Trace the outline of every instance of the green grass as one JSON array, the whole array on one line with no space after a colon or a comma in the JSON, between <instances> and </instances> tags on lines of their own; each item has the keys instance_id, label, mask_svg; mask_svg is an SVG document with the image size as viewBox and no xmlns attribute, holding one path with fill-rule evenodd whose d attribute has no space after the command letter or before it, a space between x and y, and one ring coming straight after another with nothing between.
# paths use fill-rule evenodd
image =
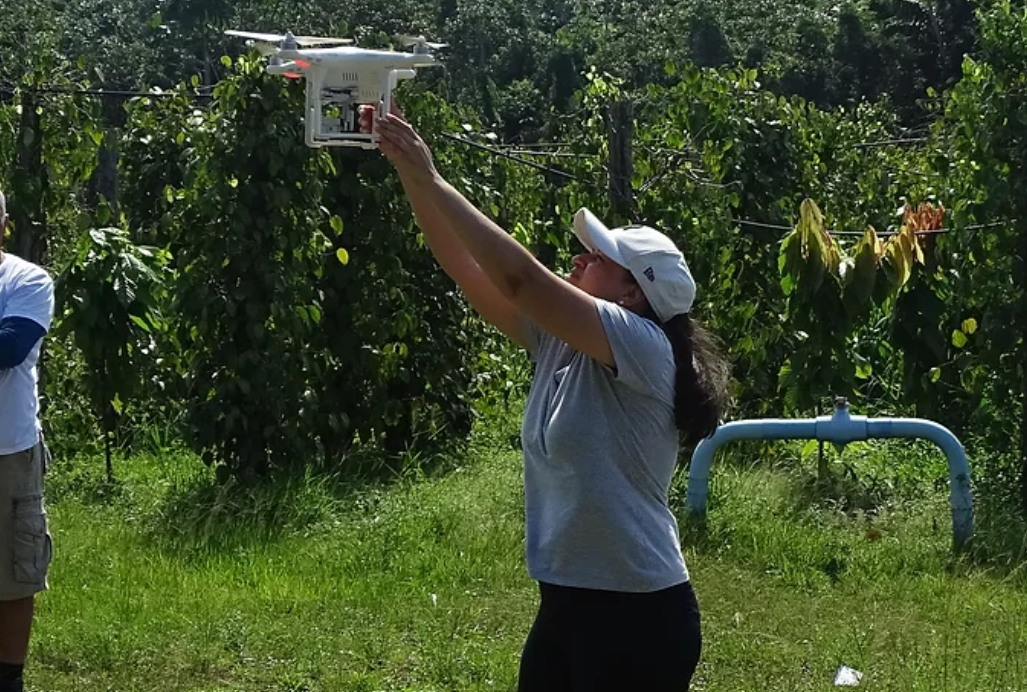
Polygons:
<instances>
[{"instance_id":1,"label":"green grass","mask_svg":"<svg viewBox=\"0 0 1027 692\"><path fill-rule=\"evenodd\" d=\"M514 690L520 650L536 609L536 589L523 570L521 460L516 452L487 448L466 466L430 477L357 488L309 478L273 488L218 490L204 467L188 454L132 459L118 465L123 477L117 491L100 491L97 462L65 462L51 477L51 516L56 548L50 592L41 596L28 676L31 690L63 691L394 690ZM945 488L887 481L895 455L866 447L847 456L858 480L827 488L810 483L806 470L741 467L717 460L711 490L710 515L703 526L683 519L683 475L673 497L682 519L685 552L704 611L705 652L694 690L831 690L834 671L843 663L866 673L860 690L1027 690L1027 578L1019 563L985 550L971 560L952 560ZM923 466L935 474L938 461L927 455Z\"/></svg>"}]
</instances>

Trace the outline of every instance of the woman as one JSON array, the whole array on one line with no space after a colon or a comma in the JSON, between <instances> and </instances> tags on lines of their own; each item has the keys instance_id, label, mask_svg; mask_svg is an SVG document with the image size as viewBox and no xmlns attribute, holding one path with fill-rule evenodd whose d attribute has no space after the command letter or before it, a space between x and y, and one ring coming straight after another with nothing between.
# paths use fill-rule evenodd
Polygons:
<instances>
[{"instance_id":1,"label":"woman","mask_svg":"<svg viewBox=\"0 0 1027 692\"><path fill-rule=\"evenodd\" d=\"M530 352L536 366L522 427L524 465L528 572L540 584L541 606L524 648L519 673L519 692L686 691L699 659L702 644L699 608L680 549L677 524L666 502L681 438L690 445L714 432L725 405L729 369L709 335L688 316L696 290L683 256L669 239L647 226L608 230L584 209L575 218L575 233L589 251L575 257L569 277L557 277L439 176L426 143L399 115L390 113L376 122L380 149L397 170L424 236L438 262L482 316Z\"/></svg>"}]
</instances>

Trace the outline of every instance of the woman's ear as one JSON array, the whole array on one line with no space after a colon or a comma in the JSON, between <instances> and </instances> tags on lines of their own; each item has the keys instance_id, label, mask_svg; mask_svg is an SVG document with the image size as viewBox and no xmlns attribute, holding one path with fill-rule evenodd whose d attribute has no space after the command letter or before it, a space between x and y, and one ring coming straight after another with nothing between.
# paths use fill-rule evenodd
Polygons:
<instances>
[{"instance_id":1,"label":"woman's ear","mask_svg":"<svg viewBox=\"0 0 1027 692\"><path fill-rule=\"evenodd\" d=\"M645 311L648 306L647 300L640 286L633 281L630 286L625 290L618 302L618 304L634 312L640 313Z\"/></svg>"}]
</instances>

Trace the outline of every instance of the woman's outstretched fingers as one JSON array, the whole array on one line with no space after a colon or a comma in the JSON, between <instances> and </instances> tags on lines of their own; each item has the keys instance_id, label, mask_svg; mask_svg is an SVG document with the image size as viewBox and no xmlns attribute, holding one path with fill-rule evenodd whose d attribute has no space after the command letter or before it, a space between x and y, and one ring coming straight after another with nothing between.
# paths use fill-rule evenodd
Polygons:
<instances>
[{"instance_id":1,"label":"woman's outstretched fingers","mask_svg":"<svg viewBox=\"0 0 1027 692\"><path fill-rule=\"evenodd\" d=\"M402 127L402 121L394 119L394 115L378 121L378 130L382 139L387 141L396 148L402 150L406 153L416 145L415 134L407 127Z\"/></svg>"},{"instance_id":2,"label":"woman's outstretched fingers","mask_svg":"<svg viewBox=\"0 0 1027 692\"><path fill-rule=\"evenodd\" d=\"M409 172L415 165L412 158L410 148L402 138L397 136L396 132L390 129L386 126L380 131L379 147L383 154L393 165L400 173Z\"/></svg>"},{"instance_id":3,"label":"woman's outstretched fingers","mask_svg":"<svg viewBox=\"0 0 1027 692\"><path fill-rule=\"evenodd\" d=\"M389 139L391 141L396 142L401 139L398 128L389 120L385 118L380 118L377 123L377 129L381 136L381 137Z\"/></svg>"},{"instance_id":4,"label":"woman's outstretched fingers","mask_svg":"<svg viewBox=\"0 0 1027 692\"><path fill-rule=\"evenodd\" d=\"M413 134L413 130L405 121L393 114L387 114L378 122L384 131L391 133L394 138L398 140L404 140L409 138L409 135Z\"/></svg>"},{"instance_id":5,"label":"woman's outstretched fingers","mask_svg":"<svg viewBox=\"0 0 1027 692\"><path fill-rule=\"evenodd\" d=\"M378 135L378 143L379 147L389 158L394 158L400 153L401 143L394 128L392 127L383 120L379 120L376 124L376 131Z\"/></svg>"},{"instance_id":6,"label":"woman's outstretched fingers","mask_svg":"<svg viewBox=\"0 0 1027 692\"><path fill-rule=\"evenodd\" d=\"M397 169L402 174L408 175L410 180L424 183L436 174L430 150L415 130L406 121L391 113L379 118L376 126L379 136L379 144L383 153Z\"/></svg>"},{"instance_id":7,"label":"woman's outstretched fingers","mask_svg":"<svg viewBox=\"0 0 1027 692\"><path fill-rule=\"evenodd\" d=\"M396 117L388 114L378 119L377 123L377 127L381 132L390 134L394 137L397 130L392 118Z\"/></svg>"}]
</instances>

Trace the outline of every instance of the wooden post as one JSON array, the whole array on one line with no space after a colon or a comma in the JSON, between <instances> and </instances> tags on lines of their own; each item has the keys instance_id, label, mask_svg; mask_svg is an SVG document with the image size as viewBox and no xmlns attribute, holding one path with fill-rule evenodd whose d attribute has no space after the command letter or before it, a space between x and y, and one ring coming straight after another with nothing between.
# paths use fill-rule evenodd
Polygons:
<instances>
[{"instance_id":1,"label":"wooden post","mask_svg":"<svg viewBox=\"0 0 1027 692\"><path fill-rule=\"evenodd\" d=\"M632 222L635 211L635 199L632 187L633 169L632 141L633 135L633 104L629 101L622 101L611 104L608 111L608 129L610 160L609 167L609 193L611 208L611 222L617 224Z\"/></svg>"},{"instance_id":2,"label":"wooden post","mask_svg":"<svg viewBox=\"0 0 1027 692\"><path fill-rule=\"evenodd\" d=\"M87 192L90 206L99 214L101 205L106 205L110 225L116 225L119 211L118 202L118 157L120 130L124 117L122 98L107 96L103 102L102 115L103 138L97 154L97 165L90 179ZM105 224L109 223L100 219L98 223Z\"/></svg>"},{"instance_id":3,"label":"wooden post","mask_svg":"<svg viewBox=\"0 0 1027 692\"><path fill-rule=\"evenodd\" d=\"M8 203L8 208L13 228L12 238L8 248L11 253L41 266L45 263L47 251L47 241L45 207L44 201L48 182L43 162L43 137L36 93L26 90L21 95L21 113L15 159L14 172Z\"/></svg>"},{"instance_id":4,"label":"wooden post","mask_svg":"<svg viewBox=\"0 0 1027 692\"><path fill-rule=\"evenodd\" d=\"M1021 401L1020 424L1020 474L1022 511L1027 517L1027 365L1024 360L1027 356L1027 227L1021 229L1019 241L1021 298L1021 323L1020 328L1022 336L1019 359L1021 363Z\"/></svg>"}]
</instances>

